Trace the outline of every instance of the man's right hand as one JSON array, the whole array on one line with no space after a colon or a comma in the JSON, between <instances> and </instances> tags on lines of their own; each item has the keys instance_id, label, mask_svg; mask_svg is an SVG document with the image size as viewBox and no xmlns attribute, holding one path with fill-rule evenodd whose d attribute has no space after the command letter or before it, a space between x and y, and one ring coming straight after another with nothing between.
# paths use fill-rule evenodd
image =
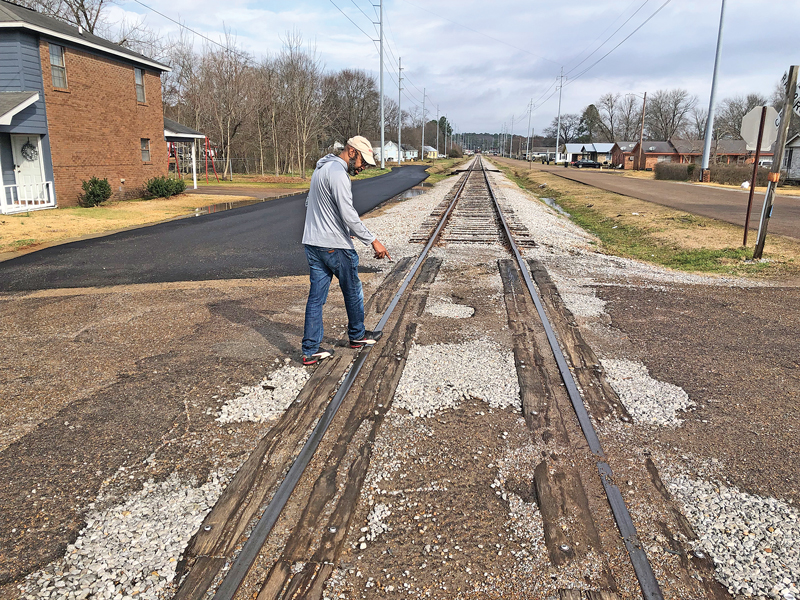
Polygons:
<instances>
[{"instance_id":1,"label":"man's right hand","mask_svg":"<svg viewBox=\"0 0 800 600\"><path fill-rule=\"evenodd\" d=\"M376 239L372 243L375 258L380 259L387 258L391 261L391 258L387 250L383 244Z\"/></svg>"}]
</instances>

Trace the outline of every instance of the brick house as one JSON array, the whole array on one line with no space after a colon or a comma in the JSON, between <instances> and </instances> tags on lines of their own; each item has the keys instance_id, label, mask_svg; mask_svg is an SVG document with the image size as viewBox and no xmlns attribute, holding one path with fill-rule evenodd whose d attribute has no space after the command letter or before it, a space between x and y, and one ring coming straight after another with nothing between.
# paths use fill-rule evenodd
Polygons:
<instances>
[{"instance_id":1,"label":"brick house","mask_svg":"<svg viewBox=\"0 0 800 600\"><path fill-rule=\"evenodd\" d=\"M617 168L628 169L633 169L635 157L634 156L633 151L636 147L638 142L630 141L619 141L614 144L612 151L612 165Z\"/></svg>"},{"instance_id":2,"label":"brick house","mask_svg":"<svg viewBox=\"0 0 800 600\"><path fill-rule=\"evenodd\" d=\"M745 140L720 139L711 141L711 161L718 164L730 164L741 165L752 164L755 158L755 151L747 150ZM704 140L682 140L674 139L670 141L680 156L680 163L689 163L702 164ZM771 159L774 153L772 149L760 153L761 159Z\"/></svg>"},{"instance_id":3,"label":"brick house","mask_svg":"<svg viewBox=\"0 0 800 600\"><path fill-rule=\"evenodd\" d=\"M115 199L135 197L149 178L167 174L168 156L165 142L160 74L170 68L144 56L60 21L6 1L0 0L0 100L0 168L4 192L0 196L0 212L8 213L60 206L77 205L82 181L94 176L109 179Z\"/></svg>"},{"instance_id":4,"label":"brick house","mask_svg":"<svg viewBox=\"0 0 800 600\"><path fill-rule=\"evenodd\" d=\"M680 156L673 145L668 141L652 141L644 140L643 145L643 150L641 156L638 142L631 151L634 158L634 168L641 170L652 170L658 162L680 162Z\"/></svg>"}]
</instances>

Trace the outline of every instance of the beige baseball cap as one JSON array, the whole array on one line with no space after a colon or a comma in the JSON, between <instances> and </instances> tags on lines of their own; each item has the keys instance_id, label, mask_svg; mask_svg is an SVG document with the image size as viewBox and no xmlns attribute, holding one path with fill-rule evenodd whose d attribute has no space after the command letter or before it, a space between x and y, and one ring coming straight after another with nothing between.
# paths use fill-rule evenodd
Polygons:
<instances>
[{"instance_id":1,"label":"beige baseball cap","mask_svg":"<svg viewBox=\"0 0 800 600\"><path fill-rule=\"evenodd\" d=\"M369 141L364 136L354 136L347 141L347 144L360 152L364 160L370 165L375 166L376 164L373 154L373 150Z\"/></svg>"}]
</instances>

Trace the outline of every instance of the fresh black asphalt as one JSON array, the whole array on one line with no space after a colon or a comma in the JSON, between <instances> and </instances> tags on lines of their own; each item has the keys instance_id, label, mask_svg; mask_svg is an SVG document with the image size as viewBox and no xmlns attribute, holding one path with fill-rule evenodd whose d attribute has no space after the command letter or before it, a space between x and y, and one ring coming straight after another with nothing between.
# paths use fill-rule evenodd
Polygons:
<instances>
[{"instance_id":1,"label":"fresh black asphalt","mask_svg":"<svg viewBox=\"0 0 800 600\"><path fill-rule=\"evenodd\" d=\"M74 242L49 248L0 263L0 291L7 292L61 288L186 281L257 278L303 275L307 273L307 265L301 242L305 211L305 194L221 212L173 221L102 237ZM428 178L423 166L395 167L389 174L353 182L354 206L361 215Z\"/></svg>"}]
</instances>

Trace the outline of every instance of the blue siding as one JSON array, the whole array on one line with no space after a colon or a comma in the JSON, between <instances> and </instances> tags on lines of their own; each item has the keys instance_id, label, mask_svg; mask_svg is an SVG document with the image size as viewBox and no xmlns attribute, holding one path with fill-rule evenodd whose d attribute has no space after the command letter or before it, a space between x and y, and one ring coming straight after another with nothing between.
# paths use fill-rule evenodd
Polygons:
<instances>
[{"instance_id":1,"label":"blue siding","mask_svg":"<svg viewBox=\"0 0 800 600\"><path fill-rule=\"evenodd\" d=\"M5 186L15 183L9 133L38 135L42 136L42 156L46 180L53 181L53 168L49 141L38 36L23 31L3 30L0 33L0 91L38 91L40 95L39 100L13 117L11 125L0 127L0 165L2 165L2 179Z\"/></svg>"}]
</instances>

